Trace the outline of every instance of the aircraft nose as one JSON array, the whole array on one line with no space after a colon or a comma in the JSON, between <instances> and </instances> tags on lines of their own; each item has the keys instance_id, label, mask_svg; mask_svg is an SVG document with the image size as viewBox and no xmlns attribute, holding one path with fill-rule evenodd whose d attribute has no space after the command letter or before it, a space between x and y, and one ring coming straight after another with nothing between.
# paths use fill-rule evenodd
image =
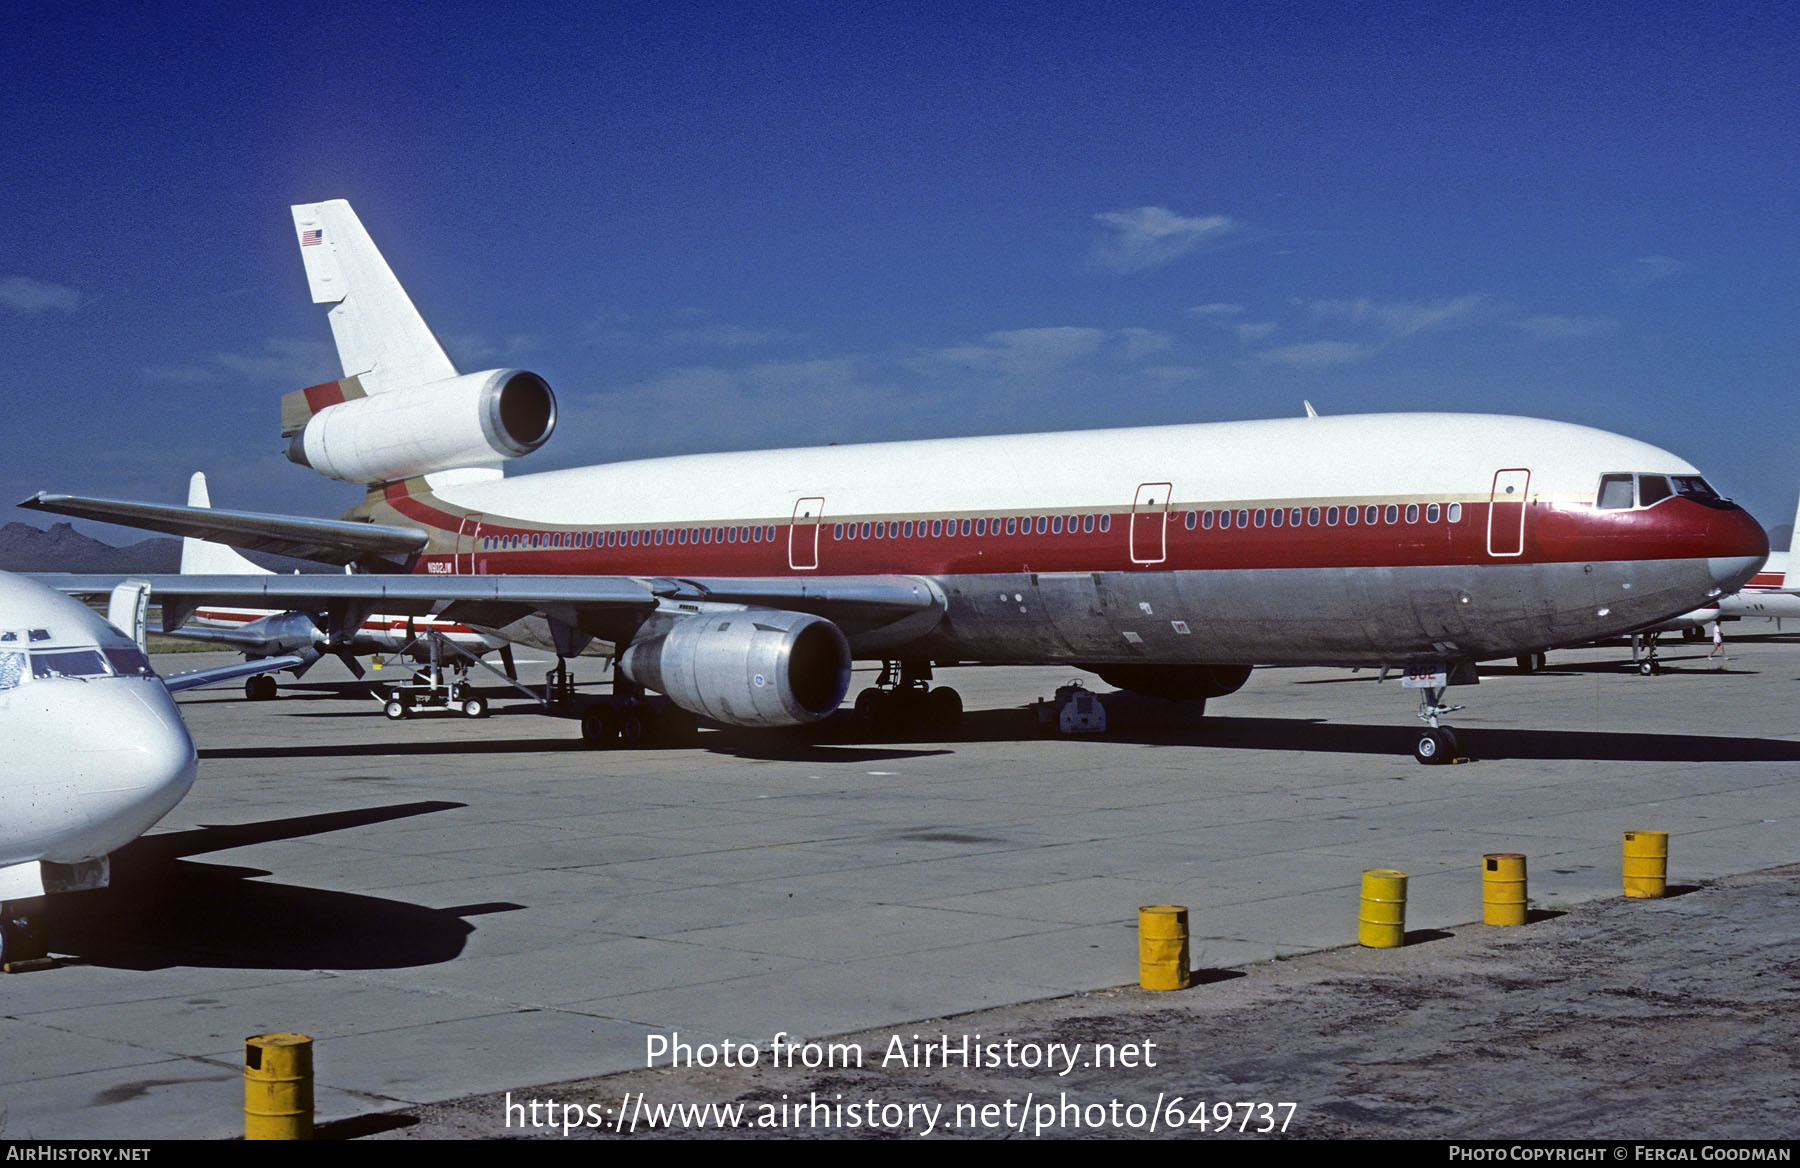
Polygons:
<instances>
[{"instance_id":1,"label":"aircraft nose","mask_svg":"<svg viewBox=\"0 0 1800 1168\"><path fill-rule=\"evenodd\" d=\"M1745 510L1734 508L1728 511L1715 511L1705 536L1709 571L1721 593L1736 592L1759 571L1767 559L1770 550L1766 532Z\"/></svg>"},{"instance_id":2,"label":"aircraft nose","mask_svg":"<svg viewBox=\"0 0 1800 1168\"><path fill-rule=\"evenodd\" d=\"M104 851L114 850L146 831L175 806L191 787L197 768L196 750L176 707L158 679L120 678L87 683L84 699L91 704L97 736L85 749L77 747L83 807L96 837L106 845Z\"/></svg>"}]
</instances>

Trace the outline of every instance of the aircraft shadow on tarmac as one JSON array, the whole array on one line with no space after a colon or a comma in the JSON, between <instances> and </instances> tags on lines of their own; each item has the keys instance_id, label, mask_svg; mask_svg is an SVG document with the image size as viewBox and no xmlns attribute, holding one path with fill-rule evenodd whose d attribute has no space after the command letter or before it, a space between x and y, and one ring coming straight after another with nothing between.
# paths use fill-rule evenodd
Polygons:
<instances>
[{"instance_id":1,"label":"aircraft shadow on tarmac","mask_svg":"<svg viewBox=\"0 0 1800 1168\"><path fill-rule=\"evenodd\" d=\"M1108 732L1079 741L1209 749L1271 750L1307 753L1410 756L1416 730L1401 721L1386 726L1331 723L1309 718L1249 718L1202 714L1198 704L1165 702L1120 692L1098 694L1108 710ZM956 729L894 727L864 720L845 710L820 725L788 730L707 729L698 738L698 749L742 758L824 764L893 761L955 752L957 744L1018 742L1042 737L1032 710L1017 708L967 711ZM1456 726L1463 750L1475 760L1548 759L1608 761L1800 762L1800 741L1694 734ZM289 757L350 757L527 754L589 751L571 718L543 718L539 706L496 706L496 716L533 714L544 732L523 737L462 737L416 741L345 742L201 749L201 759L241 760ZM1334 684L1346 681L1374 682L1373 673L1359 676L1301 681L1296 684ZM461 723L461 715L435 712L417 719L442 718ZM378 721L379 712L365 709L355 715ZM593 751L599 768L611 751ZM1716 671L1694 669L1695 677Z\"/></svg>"},{"instance_id":2,"label":"aircraft shadow on tarmac","mask_svg":"<svg viewBox=\"0 0 1800 1168\"><path fill-rule=\"evenodd\" d=\"M440 963L457 957L473 928L464 917L517 909L517 904L492 904L433 909L377 897L270 883L254 879L269 873L256 869L188 861L187 856L319 834L462 807L460 803L433 801L144 836L113 855L111 887L67 895L54 907L53 948L92 966L145 971L179 966L245 969L387 969Z\"/></svg>"},{"instance_id":3,"label":"aircraft shadow on tarmac","mask_svg":"<svg viewBox=\"0 0 1800 1168\"><path fill-rule=\"evenodd\" d=\"M1340 724L1301 718L1238 718L1199 714L1190 707L1115 693L1100 695L1109 712L1109 731L1082 741L1214 750L1229 749L1409 757L1416 734L1411 727ZM1552 759L1611 761L1777 762L1800 761L1800 741L1668 733L1456 727L1464 752L1479 760ZM890 731L840 714L808 743L790 739L785 751L780 740L736 731L701 737L702 748L748 755L744 743L760 743L755 757L826 762L840 757L832 752L857 744L942 743L953 753L956 742L1006 742L1038 737L1031 713L1012 710L969 711L959 730L910 733Z\"/></svg>"}]
</instances>

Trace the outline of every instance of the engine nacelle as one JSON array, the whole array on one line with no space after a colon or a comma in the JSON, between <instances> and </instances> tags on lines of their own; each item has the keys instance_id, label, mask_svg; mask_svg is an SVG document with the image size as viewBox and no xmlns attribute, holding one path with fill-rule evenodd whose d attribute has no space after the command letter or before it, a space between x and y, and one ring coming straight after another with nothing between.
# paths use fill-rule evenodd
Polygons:
<instances>
[{"instance_id":1,"label":"engine nacelle","mask_svg":"<svg viewBox=\"0 0 1800 1168\"><path fill-rule=\"evenodd\" d=\"M1200 665L1126 665L1082 666L1099 675L1102 680L1119 688L1161 699L1181 701L1221 697L1237 691L1248 679L1254 667L1247 665L1204 664Z\"/></svg>"},{"instance_id":2,"label":"engine nacelle","mask_svg":"<svg viewBox=\"0 0 1800 1168\"><path fill-rule=\"evenodd\" d=\"M344 399L317 409L289 439L288 459L336 479L366 484L384 483L449 469L487 467L534 451L548 439L555 425L556 402L543 378L523 370L493 370L361 397L353 380L299 392L309 405L316 390L341 390Z\"/></svg>"},{"instance_id":3,"label":"engine nacelle","mask_svg":"<svg viewBox=\"0 0 1800 1168\"><path fill-rule=\"evenodd\" d=\"M847 639L833 623L812 615L761 609L698 614L679 618L666 627L631 643L618 658L617 669L633 682L663 694L681 708L729 725L765 728L805 725L825 719L840 706L849 686L851 659Z\"/></svg>"}]
</instances>

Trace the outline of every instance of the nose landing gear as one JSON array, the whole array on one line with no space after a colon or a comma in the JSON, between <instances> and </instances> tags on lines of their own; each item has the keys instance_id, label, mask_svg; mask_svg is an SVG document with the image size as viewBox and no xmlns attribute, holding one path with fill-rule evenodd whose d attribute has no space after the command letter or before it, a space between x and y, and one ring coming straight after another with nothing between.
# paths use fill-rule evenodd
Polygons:
<instances>
[{"instance_id":1,"label":"nose landing gear","mask_svg":"<svg viewBox=\"0 0 1800 1168\"><path fill-rule=\"evenodd\" d=\"M1408 669L1403 678L1402 687L1421 690L1417 716L1428 726L1415 740L1414 751L1415 760L1424 765L1438 765L1463 760L1461 744L1454 730L1439 721L1443 716L1466 708L1462 705L1447 705L1442 702L1448 685L1477 684L1479 680L1472 662Z\"/></svg>"}]
</instances>

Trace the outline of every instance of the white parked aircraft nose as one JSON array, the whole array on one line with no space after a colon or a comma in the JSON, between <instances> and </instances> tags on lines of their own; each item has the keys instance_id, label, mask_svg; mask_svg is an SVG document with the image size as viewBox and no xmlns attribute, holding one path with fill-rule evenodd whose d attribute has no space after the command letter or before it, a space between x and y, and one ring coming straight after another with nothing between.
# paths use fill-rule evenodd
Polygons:
<instances>
[{"instance_id":1,"label":"white parked aircraft nose","mask_svg":"<svg viewBox=\"0 0 1800 1168\"><path fill-rule=\"evenodd\" d=\"M69 747L68 758L77 773L74 782L88 827L80 836L85 856L46 856L68 863L109 853L145 832L177 804L191 786L197 767L195 747L170 696L157 678L113 678L53 683L80 687L79 703L86 732Z\"/></svg>"}]
</instances>

